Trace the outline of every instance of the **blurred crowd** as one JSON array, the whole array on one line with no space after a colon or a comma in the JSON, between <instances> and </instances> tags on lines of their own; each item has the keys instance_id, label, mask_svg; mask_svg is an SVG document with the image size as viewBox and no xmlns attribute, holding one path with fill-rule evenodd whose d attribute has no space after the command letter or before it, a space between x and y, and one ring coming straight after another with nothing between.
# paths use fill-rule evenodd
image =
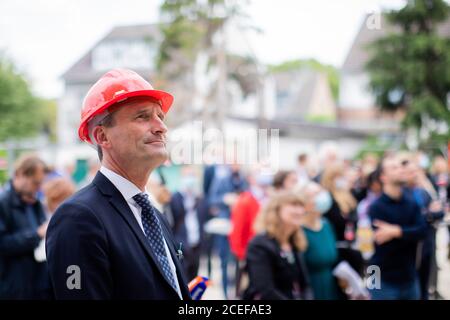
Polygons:
<instances>
[{"instance_id":1,"label":"blurred crowd","mask_svg":"<svg viewBox=\"0 0 450 320\"><path fill-rule=\"evenodd\" d=\"M336 300L359 299L437 299L436 229L448 222L448 196L449 192L448 161L442 156L432 156L422 152L387 152L379 157L370 153L357 160L348 160L341 157L337 146L322 151L317 159L306 153L298 156L296 169L282 170L275 173L261 166L227 165L183 166L179 172L176 190L170 190L164 171L154 172L147 186L152 202L165 216L172 227L178 252L182 253L185 272L189 280L198 275L200 264L205 263L209 279L213 276L215 256L220 262L221 287L224 299L318 299ZM52 214L63 201L92 180L99 168L99 163L92 161L83 179L75 179L74 169L60 172L48 166L35 154L26 154L18 159L11 180L3 186L0 195L0 299L48 299L51 295L45 261L45 238L47 225Z\"/></svg>"}]
</instances>

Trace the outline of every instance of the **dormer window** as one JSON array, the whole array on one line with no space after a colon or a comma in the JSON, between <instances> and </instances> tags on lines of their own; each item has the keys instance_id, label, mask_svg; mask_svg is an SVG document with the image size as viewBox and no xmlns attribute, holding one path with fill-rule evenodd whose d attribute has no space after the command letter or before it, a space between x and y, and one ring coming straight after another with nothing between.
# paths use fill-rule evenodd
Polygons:
<instances>
[{"instance_id":1,"label":"dormer window","mask_svg":"<svg viewBox=\"0 0 450 320\"><path fill-rule=\"evenodd\" d=\"M156 52L155 48L149 43L143 40L115 40L102 43L96 47L92 53L92 66L95 71L102 71L117 68L144 69L153 69Z\"/></svg>"}]
</instances>

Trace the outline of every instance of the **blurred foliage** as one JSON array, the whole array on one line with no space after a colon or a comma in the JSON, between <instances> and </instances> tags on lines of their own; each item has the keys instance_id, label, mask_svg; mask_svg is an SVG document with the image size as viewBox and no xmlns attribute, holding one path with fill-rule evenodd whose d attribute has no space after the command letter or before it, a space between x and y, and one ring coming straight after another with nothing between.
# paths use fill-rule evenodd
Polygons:
<instances>
[{"instance_id":1,"label":"blurred foliage","mask_svg":"<svg viewBox=\"0 0 450 320\"><path fill-rule=\"evenodd\" d=\"M32 137L38 134L42 126L42 115L39 101L35 98L31 92L28 84L24 77L16 71L12 63L5 58L0 57L0 96L2 97L0 100L0 142L5 141L11 138L19 138Z\"/></svg>"},{"instance_id":2,"label":"blurred foliage","mask_svg":"<svg viewBox=\"0 0 450 320\"><path fill-rule=\"evenodd\" d=\"M6 181L7 181L8 177L8 160L7 151L5 150L0 149L0 186L3 186Z\"/></svg>"},{"instance_id":3,"label":"blurred foliage","mask_svg":"<svg viewBox=\"0 0 450 320\"><path fill-rule=\"evenodd\" d=\"M56 101L38 98L34 96L25 77L16 70L12 62L4 57L0 56L0 95L3 99L0 99L0 142L17 139L32 138L40 134L46 134L52 142L56 142L56 126L57 110Z\"/></svg>"},{"instance_id":4,"label":"blurred foliage","mask_svg":"<svg viewBox=\"0 0 450 320\"><path fill-rule=\"evenodd\" d=\"M334 122L336 120L334 116L330 115L307 115L305 118L305 120L309 122L321 124L330 123Z\"/></svg>"},{"instance_id":5,"label":"blurred foliage","mask_svg":"<svg viewBox=\"0 0 450 320\"><path fill-rule=\"evenodd\" d=\"M42 99L37 99L42 116L42 127L41 127L44 134L49 138L50 142L55 143L57 142L57 100Z\"/></svg>"},{"instance_id":6,"label":"blurred foliage","mask_svg":"<svg viewBox=\"0 0 450 320\"><path fill-rule=\"evenodd\" d=\"M307 59L305 60L300 59L296 60L292 60L284 62L280 64L274 65L269 66L269 71L273 73L277 73L290 71L297 70L305 68L309 68L313 70L325 73L327 76L334 100L337 101L339 92L339 74L338 70L334 66L330 65L323 64L318 61L314 59Z\"/></svg>"},{"instance_id":7,"label":"blurred foliage","mask_svg":"<svg viewBox=\"0 0 450 320\"><path fill-rule=\"evenodd\" d=\"M369 136L354 158L356 160L361 160L367 155L375 155L380 160L387 150L392 149L393 145L391 140L387 139L382 139L376 136ZM406 149L404 145L399 149ZM399 147L395 146L395 151Z\"/></svg>"},{"instance_id":8,"label":"blurred foliage","mask_svg":"<svg viewBox=\"0 0 450 320\"><path fill-rule=\"evenodd\" d=\"M173 107L177 115L176 119L172 116L169 125L174 126L194 117L191 106L200 101L202 109L197 109L205 121L222 123L219 110L221 104L217 100L221 93L225 91L224 96L230 97L231 93L226 85L227 81L233 80L237 82L244 97L256 91L260 78L255 60L249 57L233 55L226 51L226 24L241 29L250 28L244 24L247 17L243 10L249 1L205 0L164 0L160 6L161 22L160 27L162 38L156 60L158 75L159 87L174 93L177 97L177 102ZM198 81L199 77L208 80ZM217 106L213 108L205 108L212 105ZM185 92L192 92L188 96ZM201 77L196 76L201 73Z\"/></svg>"},{"instance_id":9,"label":"blurred foliage","mask_svg":"<svg viewBox=\"0 0 450 320\"><path fill-rule=\"evenodd\" d=\"M213 48L213 39L216 33L220 30L227 20L239 16L244 16L242 8L246 5L248 1L241 1L230 4L225 0L164 0L160 8L162 22L160 26L163 37L156 63L159 71L163 70L167 73L169 78L178 76L192 67L198 54L202 50ZM171 63L176 61L176 65Z\"/></svg>"},{"instance_id":10,"label":"blurred foliage","mask_svg":"<svg viewBox=\"0 0 450 320\"><path fill-rule=\"evenodd\" d=\"M448 19L450 14L450 6L443 0L417 0L407 2L404 8L397 11L391 11L385 14L388 21L399 30L379 39L369 46L371 57L367 65L371 78L370 84L378 104L383 110L390 111L405 110L405 116L402 124L404 129L411 128L415 129L417 139L422 145L431 142L444 143L449 140L450 116L449 102L450 86L450 39L439 35L437 31L437 26Z\"/></svg>"}]
</instances>

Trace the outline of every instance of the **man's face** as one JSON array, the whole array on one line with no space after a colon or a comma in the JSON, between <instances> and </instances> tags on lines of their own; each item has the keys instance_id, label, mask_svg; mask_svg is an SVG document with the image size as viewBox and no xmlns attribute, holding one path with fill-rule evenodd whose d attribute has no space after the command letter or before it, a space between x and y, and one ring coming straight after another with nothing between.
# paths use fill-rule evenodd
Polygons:
<instances>
[{"instance_id":1,"label":"man's face","mask_svg":"<svg viewBox=\"0 0 450 320\"><path fill-rule=\"evenodd\" d=\"M40 188L45 177L45 171L43 166L39 166L36 170L34 174L30 176L26 176L20 172L15 175L14 181L14 185L21 198L24 202L32 204L36 202L36 195Z\"/></svg>"},{"instance_id":2,"label":"man's face","mask_svg":"<svg viewBox=\"0 0 450 320\"><path fill-rule=\"evenodd\" d=\"M419 171L419 167L418 166L415 162L409 161L405 161L403 162L402 163L403 175L408 184L415 184L417 180Z\"/></svg>"},{"instance_id":3,"label":"man's face","mask_svg":"<svg viewBox=\"0 0 450 320\"><path fill-rule=\"evenodd\" d=\"M167 159L166 140L166 136L167 128L163 121L165 116L159 104L150 101L138 100L130 103L119 108L114 114L114 125L111 127L104 128L108 143L105 147L114 159L122 161L150 163L156 166L160 165Z\"/></svg>"},{"instance_id":4,"label":"man's face","mask_svg":"<svg viewBox=\"0 0 450 320\"><path fill-rule=\"evenodd\" d=\"M405 183L406 179L404 169L401 164L399 160L395 158L391 158L393 159L386 159L383 164L383 172L382 179L384 183L400 185Z\"/></svg>"}]
</instances>

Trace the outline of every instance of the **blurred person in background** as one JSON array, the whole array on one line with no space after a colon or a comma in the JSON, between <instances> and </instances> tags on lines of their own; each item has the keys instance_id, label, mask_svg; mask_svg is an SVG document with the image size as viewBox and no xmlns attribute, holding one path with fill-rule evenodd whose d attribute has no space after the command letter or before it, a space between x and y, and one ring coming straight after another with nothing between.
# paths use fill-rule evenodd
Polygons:
<instances>
[{"instance_id":1,"label":"blurred person in background","mask_svg":"<svg viewBox=\"0 0 450 320\"><path fill-rule=\"evenodd\" d=\"M187 166L182 169L181 175L179 191L174 192L171 196L170 203L170 207L173 220L172 228L176 243L178 244L183 252L183 265L189 281L197 276L200 261L201 245L204 239L203 226L205 222L204 210L202 210L202 199L199 194L200 184L193 168Z\"/></svg>"},{"instance_id":2,"label":"blurred person in background","mask_svg":"<svg viewBox=\"0 0 450 320\"><path fill-rule=\"evenodd\" d=\"M247 176L247 180L250 188L239 195L235 204L232 208L231 215L231 222L232 228L229 236L229 240L231 251L236 258L236 296L242 296L240 291L241 277L243 271L246 251L249 242L253 237L255 233L254 226L255 220L260 211L261 206L265 204L268 199L270 189L272 181L272 175L263 172L259 169L253 169Z\"/></svg>"},{"instance_id":3,"label":"blurred person in background","mask_svg":"<svg viewBox=\"0 0 450 320\"><path fill-rule=\"evenodd\" d=\"M100 168L100 162L96 159L89 159L87 162L88 167L88 171L85 177L78 184L78 189L80 189L86 186L92 182Z\"/></svg>"},{"instance_id":4,"label":"blurred person in background","mask_svg":"<svg viewBox=\"0 0 450 320\"><path fill-rule=\"evenodd\" d=\"M450 187L448 169L448 163L446 159L442 156L438 156L434 158L432 167L431 168L431 180L438 194L438 197L447 215L449 211L449 205L448 198L450 194ZM448 250L448 258L450 261L450 226L448 226L449 237Z\"/></svg>"},{"instance_id":5,"label":"blurred person in background","mask_svg":"<svg viewBox=\"0 0 450 320\"><path fill-rule=\"evenodd\" d=\"M373 245L373 231L371 226L371 222L369 214L369 209L373 202L381 195L382 191L382 187L380 179L380 171L381 170L377 169L368 175L367 180L368 189L366 197L358 204L357 209L358 218L357 229L357 238L358 246L365 260L368 261L372 255L374 250Z\"/></svg>"},{"instance_id":6,"label":"blurred person in background","mask_svg":"<svg viewBox=\"0 0 450 320\"><path fill-rule=\"evenodd\" d=\"M248 186L247 182L242 172L239 164L235 163L230 165L218 166L215 169L215 174L210 187L210 191L208 197L208 203L211 216L216 219L220 219L226 222L229 227L219 234L214 234L214 245L219 254L221 265L223 291L225 299L229 299L228 290L228 285L230 281L228 274L228 267L229 263L232 258L228 238L231 227L231 207L235 204L239 194L247 190Z\"/></svg>"},{"instance_id":7,"label":"blurred person in background","mask_svg":"<svg viewBox=\"0 0 450 320\"><path fill-rule=\"evenodd\" d=\"M310 281L315 300L338 300L340 297L337 281L332 272L338 261L338 252L336 246L336 240L333 229L327 219L322 215L331 208L332 202L330 193L315 182L310 182L301 189L300 193L305 202L305 214L302 219L302 224L307 240L308 245L304 255L306 265L309 272Z\"/></svg>"},{"instance_id":8,"label":"blurred person in background","mask_svg":"<svg viewBox=\"0 0 450 320\"><path fill-rule=\"evenodd\" d=\"M369 213L374 229L375 251L369 264L379 266L381 279L379 288L370 289L372 300L415 300L420 299L420 289L416 261L417 243L425 237L427 228L419 206L404 192L404 186L407 181L404 167L397 156L389 156L382 161L380 169L380 180L382 184L383 194L369 207Z\"/></svg>"},{"instance_id":9,"label":"blurred person in background","mask_svg":"<svg viewBox=\"0 0 450 320\"><path fill-rule=\"evenodd\" d=\"M405 194L409 196L420 208L423 216L427 224L427 230L425 239L419 243L418 258L420 259L419 276L421 299L428 301L430 284L430 276L434 271L435 265L434 261L436 248L436 231L435 223L439 221L444 217L444 213L442 209L442 205L437 198L437 194L424 171L417 162L418 159L410 156L406 156L399 160L403 168L406 184L404 190Z\"/></svg>"},{"instance_id":10,"label":"blurred person in background","mask_svg":"<svg viewBox=\"0 0 450 320\"><path fill-rule=\"evenodd\" d=\"M76 187L74 183L68 178L59 176L61 177L56 177L43 183L42 188L44 196L44 202L47 216L47 220L50 220L52 216L61 203L71 196L76 191ZM38 247L35 249L34 254L35 259L39 262L46 262L45 239L42 239ZM41 287L45 288L45 292L51 292L50 279L47 271L42 277L40 281L42 283Z\"/></svg>"},{"instance_id":11,"label":"blurred person in background","mask_svg":"<svg viewBox=\"0 0 450 320\"><path fill-rule=\"evenodd\" d=\"M275 192L282 191L287 191L291 190L292 191L298 184L298 179L297 174L295 171L289 170L282 170L278 172L277 172L273 178L273 180L272 184Z\"/></svg>"},{"instance_id":12,"label":"blurred person in background","mask_svg":"<svg viewBox=\"0 0 450 320\"><path fill-rule=\"evenodd\" d=\"M310 181L309 170L308 166L309 158L307 154L303 153L298 156L297 161L297 166L296 170L298 183L301 186L307 185L305 184Z\"/></svg>"},{"instance_id":13,"label":"blurred person in background","mask_svg":"<svg viewBox=\"0 0 450 320\"><path fill-rule=\"evenodd\" d=\"M57 177L47 181L43 184L42 188L44 195L46 212L49 219L53 215L59 205L65 200L73 194L76 190L75 184L69 179L65 177Z\"/></svg>"},{"instance_id":14,"label":"blurred person in background","mask_svg":"<svg viewBox=\"0 0 450 320\"><path fill-rule=\"evenodd\" d=\"M321 185L330 192L332 199L332 207L323 215L328 219L332 226L336 236L340 260L345 260L361 275L363 272L363 267L364 263L361 253L352 248L356 238L357 218L357 202L350 190L351 186L346 176L343 163L336 163L327 167L323 173L321 181Z\"/></svg>"},{"instance_id":15,"label":"blurred person in background","mask_svg":"<svg viewBox=\"0 0 450 320\"><path fill-rule=\"evenodd\" d=\"M312 293L309 282L309 278L303 255L307 247L307 241L304 233L301 228L302 218L305 214L304 201L297 195L291 192L285 191L271 197L256 221L256 229L258 233L250 242L247 250L246 267L249 279L249 285L244 294L244 300L287 300L312 299Z\"/></svg>"},{"instance_id":16,"label":"blurred person in background","mask_svg":"<svg viewBox=\"0 0 450 320\"><path fill-rule=\"evenodd\" d=\"M146 187L150 193L149 198L154 206L166 217L171 226L173 225L173 219L172 214L170 210L170 202L172 194L168 188L162 174L158 167L150 176L147 182Z\"/></svg>"},{"instance_id":17,"label":"blurred person in background","mask_svg":"<svg viewBox=\"0 0 450 320\"><path fill-rule=\"evenodd\" d=\"M329 167L342 162L342 159L339 150L338 145L333 141L328 141L323 143L320 147L318 155L318 161L320 165L319 171L313 180L318 183L320 183L324 170Z\"/></svg>"},{"instance_id":18,"label":"blurred person in background","mask_svg":"<svg viewBox=\"0 0 450 320\"><path fill-rule=\"evenodd\" d=\"M38 156L31 154L25 154L16 161L14 175L8 186L0 195L0 299L50 299L49 283L43 283L47 273L46 264L35 261L34 252L41 240L45 238L47 229L46 216L42 204L37 198L37 194L43 183L46 173L46 165Z\"/></svg>"},{"instance_id":19,"label":"blurred person in background","mask_svg":"<svg viewBox=\"0 0 450 320\"><path fill-rule=\"evenodd\" d=\"M245 255L248 243L254 235L254 230L253 228L256 217L260 210L261 206L267 202L272 181L272 176L268 174L264 173L259 170L254 170L247 175L247 179L249 187L247 191L245 191L239 195L235 204L232 209L231 216L232 226L232 230L229 237L231 250L238 260L242 262L245 258Z\"/></svg>"}]
</instances>

